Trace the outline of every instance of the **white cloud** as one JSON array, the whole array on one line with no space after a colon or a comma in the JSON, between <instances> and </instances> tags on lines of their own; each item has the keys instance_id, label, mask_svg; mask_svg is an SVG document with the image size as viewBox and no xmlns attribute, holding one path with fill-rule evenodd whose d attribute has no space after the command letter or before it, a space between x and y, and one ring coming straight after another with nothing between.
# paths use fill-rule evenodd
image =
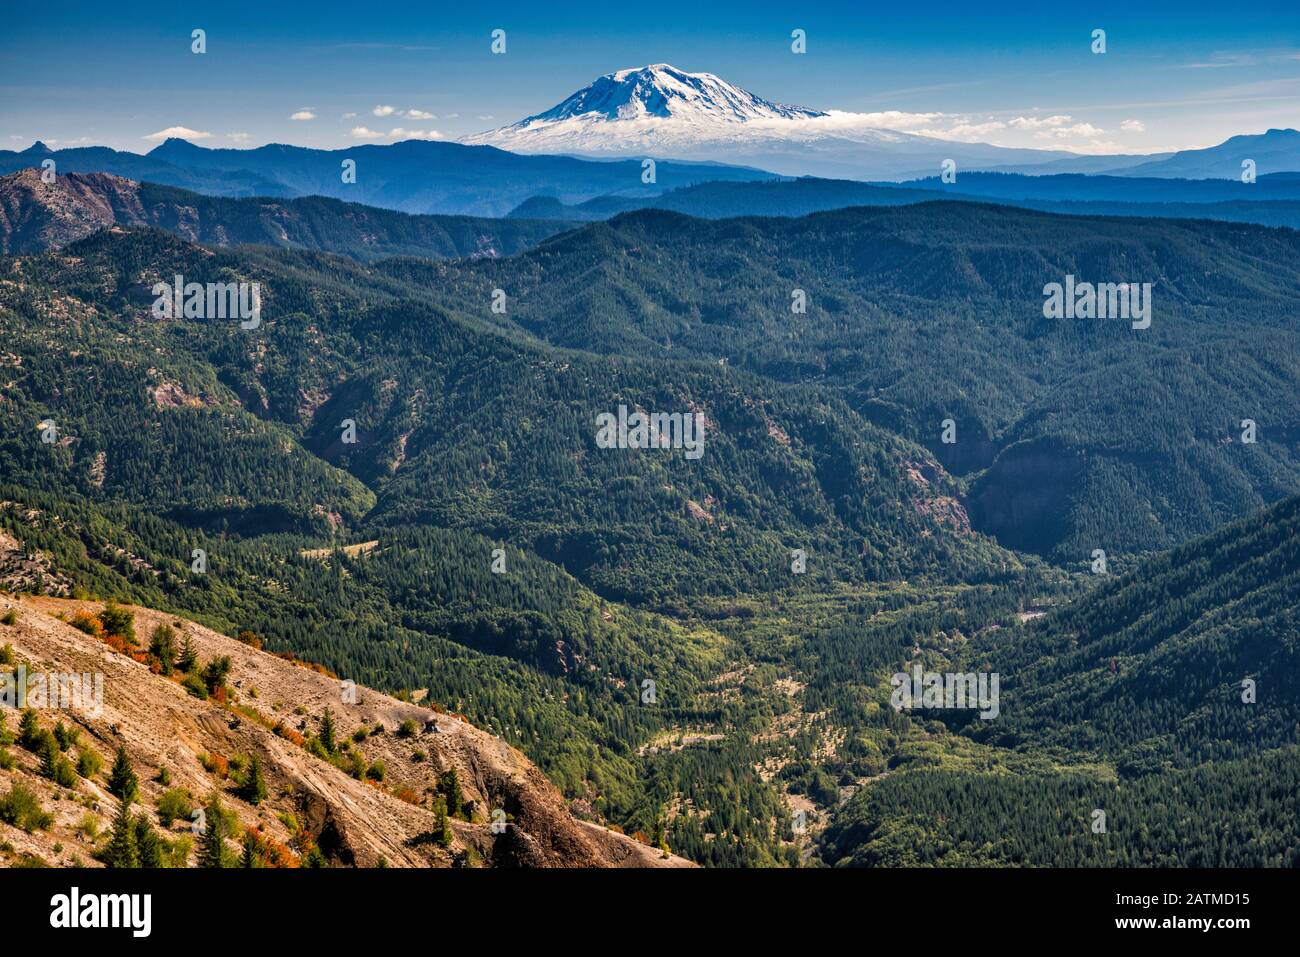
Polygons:
<instances>
[{"instance_id":1,"label":"white cloud","mask_svg":"<svg viewBox=\"0 0 1300 957\"><path fill-rule=\"evenodd\" d=\"M959 122L947 129L931 128L922 128L915 131L919 133L937 138L962 141L971 140L982 140L990 134L1005 129L1007 125L1000 121L990 121L982 123Z\"/></svg>"},{"instance_id":2,"label":"white cloud","mask_svg":"<svg viewBox=\"0 0 1300 957\"><path fill-rule=\"evenodd\" d=\"M1085 122L1074 122L1072 116L1059 114L1045 117L1015 117L1007 123L1012 128L1035 131L1035 139L1046 140L1079 137L1095 137L1106 131Z\"/></svg>"},{"instance_id":3,"label":"white cloud","mask_svg":"<svg viewBox=\"0 0 1300 957\"><path fill-rule=\"evenodd\" d=\"M1121 130L1127 132L1141 133L1145 131L1145 125L1139 120L1132 119L1123 121L1120 125Z\"/></svg>"},{"instance_id":4,"label":"white cloud","mask_svg":"<svg viewBox=\"0 0 1300 957\"><path fill-rule=\"evenodd\" d=\"M316 114L309 108L304 108L290 115L289 119L296 121L308 121L316 119Z\"/></svg>"},{"instance_id":5,"label":"white cloud","mask_svg":"<svg viewBox=\"0 0 1300 957\"><path fill-rule=\"evenodd\" d=\"M435 130L414 130L399 128L392 129L388 135L392 138L397 139L414 139L435 140L442 139L443 135L439 132Z\"/></svg>"},{"instance_id":6,"label":"white cloud","mask_svg":"<svg viewBox=\"0 0 1300 957\"><path fill-rule=\"evenodd\" d=\"M182 126L175 126L141 137L147 140L154 141L161 141L171 138L177 138L188 140L208 139L213 135L209 132L193 130Z\"/></svg>"},{"instance_id":7,"label":"white cloud","mask_svg":"<svg viewBox=\"0 0 1300 957\"><path fill-rule=\"evenodd\" d=\"M409 109L405 111L405 115L408 119L419 120L432 120L437 119L435 115L427 112L415 109Z\"/></svg>"},{"instance_id":8,"label":"white cloud","mask_svg":"<svg viewBox=\"0 0 1300 957\"><path fill-rule=\"evenodd\" d=\"M387 105L378 105L372 109L373 115L377 117L384 117L389 116L397 112L394 107Z\"/></svg>"},{"instance_id":9,"label":"white cloud","mask_svg":"<svg viewBox=\"0 0 1300 957\"><path fill-rule=\"evenodd\" d=\"M238 143L243 143L248 141L250 137L250 134L246 132L233 132L228 134L228 137L232 140Z\"/></svg>"},{"instance_id":10,"label":"white cloud","mask_svg":"<svg viewBox=\"0 0 1300 957\"><path fill-rule=\"evenodd\" d=\"M369 129L363 126L359 126L353 128L350 132L353 137L357 139L382 139L384 134Z\"/></svg>"},{"instance_id":11,"label":"white cloud","mask_svg":"<svg viewBox=\"0 0 1300 957\"><path fill-rule=\"evenodd\" d=\"M354 112L348 112L342 115L342 119L352 119L356 118L358 114Z\"/></svg>"},{"instance_id":12,"label":"white cloud","mask_svg":"<svg viewBox=\"0 0 1300 957\"><path fill-rule=\"evenodd\" d=\"M1107 131L1085 122L1051 130L1051 135L1057 138L1080 137L1095 137Z\"/></svg>"},{"instance_id":13,"label":"white cloud","mask_svg":"<svg viewBox=\"0 0 1300 957\"><path fill-rule=\"evenodd\" d=\"M495 120L495 115L479 115L477 118L478 120L485 121Z\"/></svg>"},{"instance_id":14,"label":"white cloud","mask_svg":"<svg viewBox=\"0 0 1300 957\"><path fill-rule=\"evenodd\" d=\"M840 125L902 130L912 130L927 126L946 117L941 113L910 113L899 111L886 111L870 113L846 113L832 111L826 116L817 120L821 125L832 126Z\"/></svg>"},{"instance_id":15,"label":"white cloud","mask_svg":"<svg viewBox=\"0 0 1300 957\"><path fill-rule=\"evenodd\" d=\"M1062 127L1071 122L1073 117L1066 115L1053 115L1046 117L1016 117L1009 121L1009 126L1020 129L1037 130L1041 129Z\"/></svg>"}]
</instances>

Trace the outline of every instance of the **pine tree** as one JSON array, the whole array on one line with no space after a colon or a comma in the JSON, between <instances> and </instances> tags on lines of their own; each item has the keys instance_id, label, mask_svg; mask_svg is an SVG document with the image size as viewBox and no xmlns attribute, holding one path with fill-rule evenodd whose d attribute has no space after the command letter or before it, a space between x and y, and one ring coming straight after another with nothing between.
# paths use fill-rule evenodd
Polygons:
<instances>
[{"instance_id":1,"label":"pine tree","mask_svg":"<svg viewBox=\"0 0 1300 957\"><path fill-rule=\"evenodd\" d=\"M435 800L434 806L435 820L434 837L438 844L445 848L451 845L453 836L448 817L446 799L440 794Z\"/></svg>"},{"instance_id":2,"label":"pine tree","mask_svg":"<svg viewBox=\"0 0 1300 957\"><path fill-rule=\"evenodd\" d=\"M136 641L136 635L134 627L134 614L128 610L110 601L99 615L106 635L121 637L128 646L135 645Z\"/></svg>"},{"instance_id":3,"label":"pine tree","mask_svg":"<svg viewBox=\"0 0 1300 957\"><path fill-rule=\"evenodd\" d=\"M454 767L441 777L438 790L445 797L448 814L454 817L460 817L464 809L464 798L459 784L457 771Z\"/></svg>"},{"instance_id":4,"label":"pine tree","mask_svg":"<svg viewBox=\"0 0 1300 957\"><path fill-rule=\"evenodd\" d=\"M37 742L40 731L39 721L35 710L28 709L23 712L19 728L19 744L30 751Z\"/></svg>"},{"instance_id":5,"label":"pine tree","mask_svg":"<svg viewBox=\"0 0 1300 957\"><path fill-rule=\"evenodd\" d=\"M334 754L336 747L334 728L331 710L327 707L322 718L319 738L322 745L329 754Z\"/></svg>"},{"instance_id":6,"label":"pine tree","mask_svg":"<svg viewBox=\"0 0 1300 957\"><path fill-rule=\"evenodd\" d=\"M239 796L249 803L255 806L261 803L267 797L267 790L262 772L260 758L255 751L252 756L245 780L239 791Z\"/></svg>"},{"instance_id":7,"label":"pine tree","mask_svg":"<svg viewBox=\"0 0 1300 957\"><path fill-rule=\"evenodd\" d=\"M109 776L108 787L109 792L119 799L123 804L128 805L135 800L138 794L138 779L132 768L124 747L119 747Z\"/></svg>"},{"instance_id":8,"label":"pine tree","mask_svg":"<svg viewBox=\"0 0 1300 957\"><path fill-rule=\"evenodd\" d=\"M210 694L215 694L219 688L225 684L225 680L232 666L232 662L229 656L223 656L212 659L202 671L202 678Z\"/></svg>"},{"instance_id":9,"label":"pine tree","mask_svg":"<svg viewBox=\"0 0 1300 957\"><path fill-rule=\"evenodd\" d=\"M253 869L261 866L257 851L256 839L250 830L246 832L243 844L243 851L240 864L240 867L244 869Z\"/></svg>"},{"instance_id":10,"label":"pine tree","mask_svg":"<svg viewBox=\"0 0 1300 957\"><path fill-rule=\"evenodd\" d=\"M186 633L183 640L180 657L176 665L183 674L189 674L195 672L198 666L198 654L190 635Z\"/></svg>"},{"instance_id":11,"label":"pine tree","mask_svg":"<svg viewBox=\"0 0 1300 957\"><path fill-rule=\"evenodd\" d=\"M114 821L111 838L105 857L106 866L113 868L139 868L140 858L136 841L135 822L130 813L128 802L124 801L119 804L119 809Z\"/></svg>"},{"instance_id":12,"label":"pine tree","mask_svg":"<svg viewBox=\"0 0 1300 957\"><path fill-rule=\"evenodd\" d=\"M152 634L149 653L159 660L162 674L168 676L172 674L175 666L176 653L175 640L175 630L169 625L164 623L157 625Z\"/></svg>"},{"instance_id":13,"label":"pine tree","mask_svg":"<svg viewBox=\"0 0 1300 957\"><path fill-rule=\"evenodd\" d=\"M47 778L54 779L57 773L58 760L60 756L55 739L51 736L46 738L45 742L40 755L40 773Z\"/></svg>"},{"instance_id":14,"label":"pine tree","mask_svg":"<svg viewBox=\"0 0 1300 957\"><path fill-rule=\"evenodd\" d=\"M140 814L135 819L135 841L139 858L139 866L143 868L162 868L162 846L158 835L145 814Z\"/></svg>"},{"instance_id":15,"label":"pine tree","mask_svg":"<svg viewBox=\"0 0 1300 957\"><path fill-rule=\"evenodd\" d=\"M199 850L198 866L202 868L221 868L227 866L228 854L225 845L227 826L224 809L221 804L219 794L214 791L205 809L204 829Z\"/></svg>"}]
</instances>

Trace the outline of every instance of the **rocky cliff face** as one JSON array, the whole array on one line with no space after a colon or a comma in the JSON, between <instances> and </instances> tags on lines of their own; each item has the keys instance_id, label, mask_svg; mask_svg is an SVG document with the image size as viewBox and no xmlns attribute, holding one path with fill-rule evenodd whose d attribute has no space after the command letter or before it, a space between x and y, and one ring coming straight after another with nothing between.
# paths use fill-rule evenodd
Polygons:
<instances>
[{"instance_id":1,"label":"rocky cliff face","mask_svg":"<svg viewBox=\"0 0 1300 957\"><path fill-rule=\"evenodd\" d=\"M34 793L49 817L49 827L24 828L0 821L0 866L40 860L52 865L95 865L94 852L104 844L119 803L107 790L107 772L118 749L125 748L141 784L134 810L158 823L156 807L164 791L183 787L199 805L215 791L239 820L228 849L237 856L236 836L252 828L292 866L314 845L333 866L523 866L534 867L687 866L687 862L572 817L561 794L520 752L458 718L356 686L354 696L341 681L316 669L275 656L173 615L132 606L138 643L147 647L155 627L166 625L192 644L202 662L230 656L224 701L194 697L175 678L155 673L142 657L73 626L103 613L100 603L64 599L0 596L0 648L8 647L0 672L36 674L103 674L102 711L36 708L40 726L49 731L60 721L80 737L65 753L73 765L84 748L100 756L103 770L62 787L41 773L41 759L15 741L3 748L12 760L0 762L0 802L15 784ZM434 807L435 788L454 769L467 808L461 819L450 820L450 842L442 837ZM238 796L238 767L257 755L266 781L267 799L254 806ZM320 735L326 708L332 716L338 756L333 762L311 752L305 743ZM192 821L178 820L161 832L168 840L192 836ZM8 736L18 733L20 712L4 708ZM343 769L349 764L372 769L357 776Z\"/></svg>"}]
</instances>

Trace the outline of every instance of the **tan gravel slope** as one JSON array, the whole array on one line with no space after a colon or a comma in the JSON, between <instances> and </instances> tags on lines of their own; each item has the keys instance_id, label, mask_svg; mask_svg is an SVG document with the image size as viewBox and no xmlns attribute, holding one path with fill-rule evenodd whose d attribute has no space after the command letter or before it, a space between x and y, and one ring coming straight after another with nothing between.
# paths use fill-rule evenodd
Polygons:
<instances>
[{"instance_id":1,"label":"tan gravel slope","mask_svg":"<svg viewBox=\"0 0 1300 957\"><path fill-rule=\"evenodd\" d=\"M106 792L107 771L118 748L125 747L142 785L136 810L152 813L166 788L184 787L200 803L216 789L244 828L252 827L298 854L314 843L332 865L586 867L691 865L627 838L572 817L561 794L522 753L464 721L360 687L351 696L342 682L169 614L132 606L139 643L146 646L155 626L167 623L192 640L202 662L229 655L232 700L225 705L192 696L178 683L67 623L78 612L100 613L100 603L55 598L0 596L0 616L12 609L17 621L0 627L0 647L9 644L28 672L103 673L103 713L39 710L42 728L61 721L80 730L80 741L103 757L104 771L65 790L39 774L39 759L14 743L7 748L15 766L0 772L0 799L17 780L36 792L54 819L52 827L28 832L0 821L0 866L37 859L54 865L94 865L92 850L105 839L90 834L110 828L118 801ZM361 780L309 752L297 741L318 734L327 707L333 716L336 739L360 754L367 766L384 765L383 781ZM206 769L202 758L246 759L260 756L269 798L255 807L237 798L233 779ZM436 840L432 787L454 768L469 809L469 821L452 821L453 839L447 848ZM189 835L191 823L177 820L167 838ZM18 731L18 713L5 710L8 732ZM361 728L371 732L355 744L350 740ZM166 787L157 779L164 768L170 779Z\"/></svg>"}]
</instances>

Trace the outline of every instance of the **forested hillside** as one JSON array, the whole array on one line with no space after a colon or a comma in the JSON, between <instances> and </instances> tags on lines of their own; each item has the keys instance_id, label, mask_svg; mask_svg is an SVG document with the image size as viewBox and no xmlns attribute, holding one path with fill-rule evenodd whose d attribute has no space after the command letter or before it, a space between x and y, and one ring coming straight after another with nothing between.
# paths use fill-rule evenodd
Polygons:
<instances>
[{"instance_id":1,"label":"forested hillside","mask_svg":"<svg viewBox=\"0 0 1300 957\"><path fill-rule=\"evenodd\" d=\"M1292 499L1166 554L1029 623L985 629L925 662L1001 674L1001 712L997 721L970 720L969 712L953 714L962 736L957 744L936 721L923 734L942 742L943 757L929 766L905 763L846 807L825 834L823 854L830 863L875 866L888 864L1256 867L1300 864L1300 729L1296 677L1300 672L1300 535L1300 497ZM1104 832L1094 829L1096 811L1105 812ZM972 765L967 741L977 742Z\"/></svg>"},{"instance_id":2,"label":"forested hillside","mask_svg":"<svg viewBox=\"0 0 1300 957\"><path fill-rule=\"evenodd\" d=\"M817 555L814 575L852 578L976 574L1006 560L968 531L952 483L925 451L861 420L834 395L776 385L717 365L642 363L564 352L498 334L475 319L420 302L414 286L338 259L210 253L157 233L101 234L69 248L67 255L17 261L22 281L10 287L12 348L26 373L10 401L34 420L63 417L63 440L52 449L12 434L8 445L17 467L84 494L182 510L182 520L208 527L238 526L273 509L285 531L336 521L465 527L540 551L615 597L737 591L789 582L789 551L798 547ZM249 333L234 322L157 322L148 317L148 287L175 272L199 282L242 278L263 283L263 325ZM596 416L620 406L702 414L706 451L692 459L680 448L638 454L596 447ZM355 422L357 442L343 443L343 420ZM86 367L63 387L56 369Z\"/></svg>"},{"instance_id":3,"label":"forested hillside","mask_svg":"<svg viewBox=\"0 0 1300 957\"><path fill-rule=\"evenodd\" d=\"M711 684L744 654L739 642L688 611L696 597L807 592L882 579L995 581L1025 573L1020 560L969 530L952 481L924 450L861 419L836 396L703 362L674 365L563 351L419 299L419 285L344 259L308 252L213 251L152 230L107 230L46 256L6 260L1 294L7 375L0 463L8 483L3 523L19 546L10 587L125 598L194 615L228 633L251 629L275 650L289 651L397 693L420 689L520 746L595 817L652 835L659 827L699 861L740 864L785 861L790 837L779 789L755 770L772 746L746 742L772 718L772 695L766 686L719 700ZM243 330L236 320L159 320L152 315L152 284L178 273L190 281L257 281L263 290L259 326ZM681 449L602 449L595 443L595 416L619 406L701 413L705 422L703 455L693 460ZM697 812L725 815L726 829L705 832L696 817L664 818L685 791ZM700 727L728 741L702 748L658 747ZM639 699L647 679L658 687L652 708ZM343 420L355 422L357 443L343 442ZM806 571L791 571L796 549L806 556ZM192 569L196 548L205 555L206 570Z\"/></svg>"},{"instance_id":4,"label":"forested hillside","mask_svg":"<svg viewBox=\"0 0 1300 957\"><path fill-rule=\"evenodd\" d=\"M485 287L510 291L509 324L561 346L645 357L720 361L779 381L830 386L860 415L926 446L950 472L967 479L971 522L1010 546L1080 566L1096 547L1118 554L1171 546L1300 489L1299 423L1288 411L1300 384L1297 296L1300 290L1300 233L1221 223L1060 217L990 206L936 203L903 208L839 210L794 220L748 219L707 222L651 210L629 214L554 238L521 256L493 263L435 265L398 261L381 265L388 274L444 291L443 301L472 304ZM1071 275L1081 281L1151 283L1150 328L1135 329L1125 320L1044 319L1044 286ZM1243 418L1257 423L1256 444L1242 444ZM945 419L954 422L953 442L943 442ZM793 311L800 290L807 311Z\"/></svg>"},{"instance_id":5,"label":"forested hillside","mask_svg":"<svg viewBox=\"0 0 1300 957\"><path fill-rule=\"evenodd\" d=\"M798 219L699 220L651 210L577 228L510 257L363 261L316 250L196 244L158 229L111 227L47 253L0 260L0 577L6 590L134 600L317 662L339 675L462 713L535 759L584 818L619 826L706 864L1289 862L1295 853L1285 794L1260 781L1224 792L1230 762L1280 762L1285 783L1297 742L1295 695L1276 690L1294 670L1294 501L1166 555L1154 555L1300 488L1300 424L1287 417L1299 374L1294 233L1224 224L1072 219L974 204L933 203L891 210L852 209ZM898 713L889 705L889 674L913 662L1002 672L1004 697L997 722ZM1065 275L1154 283L1152 324L1043 318L1042 286ZM257 321L156 315L154 285L258 283ZM610 448L598 440L597 417L620 409L699 417L703 445ZM1229 825L1248 845L1236 851L1167 835L1180 816L1240 798L1251 811ZM1113 832L1140 817L1147 835L1114 848L1090 844L1089 813L1109 807ZM267 203L211 209L214 223L266 227ZM1258 680L1260 703L1241 713L1230 700L1245 676ZM1084 573L1098 548L1108 552L1115 581ZM1033 826L1000 840L1017 801ZM1258 443L1241 442L1244 418L1258 420ZM1171 787L1182 804L1152 806ZM324 217L352 209L321 200Z\"/></svg>"}]
</instances>

